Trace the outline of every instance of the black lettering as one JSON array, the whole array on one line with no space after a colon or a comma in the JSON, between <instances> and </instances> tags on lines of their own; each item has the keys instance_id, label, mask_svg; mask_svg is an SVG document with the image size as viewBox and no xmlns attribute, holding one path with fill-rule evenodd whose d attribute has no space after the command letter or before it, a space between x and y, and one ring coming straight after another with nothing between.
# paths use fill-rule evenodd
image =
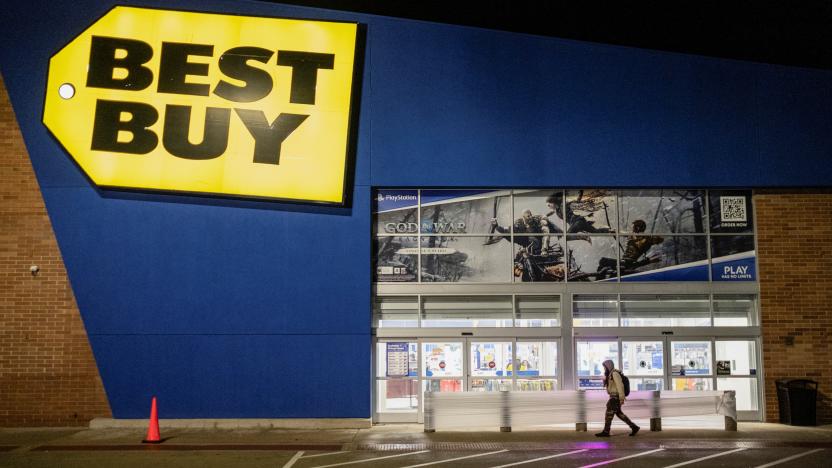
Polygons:
<instances>
[{"instance_id":1,"label":"black lettering","mask_svg":"<svg viewBox=\"0 0 832 468\"><path fill-rule=\"evenodd\" d=\"M227 148L230 118L230 109L207 107L202 142L198 144L191 144L188 137L191 115L191 106L166 105L165 118L163 137L163 144L169 153L180 158L196 160L206 160L215 158L223 154Z\"/></svg>"},{"instance_id":2,"label":"black lettering","mask_svg":"<svg viewBox=\"0 0 832 468\"><path fill-rule=\"evenodd\" d=\"M185 83L188 75L208 76L209 65L204 63L192 63L187 61L190 55L209 57L213 55L213 45L163 42L160 59L159 80L157 91L161 93L180 94L203 96L209 95L210 86L206 84Z\"/></svg>"},{"instance_id":3,"label":"black lettering","mask_svg":"<svg viewBox=\"0 0 832 468\"><path fill-rule=\"evenodd\" d=\"M271 77L268 72L248 65L249 59L264 63L268 62L274 52L265 49L254 47L235 47L222 54L219 60L219 69L227 76L245 82L245 86L236 86L222 79L214 89L214 94L228 100L244 103L256 101L265 97L271 92L273 85Z\"/></svg>"},{"instance_id":4,"label":"black lettering","mask_svg":"<svg viewBox=\"0 0 832 468\"><path fill-rule=\"evenodd\" d=\"M283 66L288 66L292 67L290 102L304 104L315 104L315 99L318 69L334 69L334 54L327 54L306 52L290 51L278 51L277 64Z\"/></svg>"},{"instance_id":5,"label":"black lettering","mask_svg":"<svg viewBox=\"0 0 832 468\"><path fill-rule=\"evenodd\" d=\"M148 128L158 120L158 113L154 107L141 103L103 100L97 100L94 119L91 149L96 150L135 154L145 154L153 150L158 145L158 136ZM119 132L128 132L133 136L129 142L118 142ZM130 114L130 120L121 120L123 113Z\"/></svg>"},{"instance_id":6,"label":"black lettering","mask_svg":"<svg viewBox=\"0 0 832 468\"><path fill-rule=\"evenodd\" d=\"M256 110L235 109L238 115L255 140L255 146L253 162L279 165L280 154L282 142L305 121L308 115L281 113L270 125L262 111Z\"/></svg>"},{"instance_id":7,"label":"black lettering","mask_svg":"<svg viewBox=\"0 0 832 468\"><path fill-rule=\"evenodd\" d=\"M91 44L86 87L142 91L152 83L153 77L152 70L141 65L150 61L153 54L152 47L147 43L136 40L97 36L93 36ZM116 68L128 71L124 78L114 78L113 73ZM116 53L120 50L127 53L124 57L116 58Z\"/></svg>"}]
</instances>

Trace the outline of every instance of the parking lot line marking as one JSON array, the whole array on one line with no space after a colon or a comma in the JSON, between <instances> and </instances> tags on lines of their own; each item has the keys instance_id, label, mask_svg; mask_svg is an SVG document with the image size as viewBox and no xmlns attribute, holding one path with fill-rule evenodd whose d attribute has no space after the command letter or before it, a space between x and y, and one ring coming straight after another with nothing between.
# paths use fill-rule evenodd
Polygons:
<instances>
[{"instance_id":1,"label":"parking lot line marking","mask_svg":"<svg viewBox=\"0 0 832 468\"><path fill-rule=\"evenodd\" d=\"M563 453L542 457L529 460L522 461L503 465L492 467L490 468L503 468L513 466L545 460L560 457L587 451L587 449L582 449L564 453Z\"/></svg>"},{"instance_id":2,"label":"parking lot line marking","mask_svg":"<svg viewBox=\"0 0 832 468\"><path fill-rule=\"evenodd\" d=\"M502 450L477 454L448 459L437 461L429 462L421 464L407 466L402 468L414 468L455 461L459 460L472 458L490 455L509 451L507 448Z\"/></svg>"},{"instance_id":3,"label":"parking lot line marking","mask_svg":"<svg viewBox=\"0 0 832 468\"><path fill-rule=\"evenodd\" d=\"M320 466L314 467L315 468L326 468L354 464L362 463L385 459L400 457L410 455L425 453L431 450L421 450L423 451L410 452L399 454L386 456L367 459L340 463Z\"/></svg>"},{"instance_id":4,"label":"parking lot line marking","mask_svg":"<svg viewBox=\"0 0 832 468\"><path fill-rule=\"evenodd\" d=\"M299 451L282 467L285 468L291 468L297 461L299 459L303 456L304 451Z\"/></svg>"},{"instance_id":5,"label":"parking lot line marking","mask_svg":"<svg viewBox=\"0 0 832 468\"><path fill-rule=\"evenodd\" d=\"M676 464L665 467L666 468L674 468L683 466L710 459L722 456L741 451L746 450L746 448L740 448L732 450L726 452L718 453L703 457Z\"/></svg>"},{"instance_id":6,"label":"parking lot line marking","mask_svg":"<svg viewBox=\"0 0 832 468\"><path fill-rule=\"evenodd\" d=\"M304 456L300 457L306 459L308 458L312 458L326 456L338 454L348 453L350 451L340 451L336 452L330 452L319 454L304 455Z\"/></svg>"},{"instance_id":7,"label":"parking lot line marking","mask_svg":"<svg viewBox=\"0 0 832 468\"><path fill-rule=\"evenodd\" d=\"M665 449L660 448L652 450L643 452L628 456L596 463L588 465L581 466L580 468L591 468L605 465L613 463L620 461L638 457L662 451Z\"/></svg>"},{"instance_id":8,"label":"parking lot line marking","mask_svg":"<svg viewBox=\"0 0 832 468\"><path fill-rule=\"evenodd\" d=\"M773 466L780 464L815 453L824 450L822 449L815 449L785 458L771 462L767 464L758 466L755 468L765 468Z\"/></svg>"}]
</instances>

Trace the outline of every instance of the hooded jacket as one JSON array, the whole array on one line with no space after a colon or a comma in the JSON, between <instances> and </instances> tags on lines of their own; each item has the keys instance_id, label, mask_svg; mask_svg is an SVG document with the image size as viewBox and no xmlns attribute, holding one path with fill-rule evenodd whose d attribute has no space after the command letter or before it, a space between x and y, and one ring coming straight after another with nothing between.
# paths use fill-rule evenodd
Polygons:
<instances>
[{"instance_id":1,"label":"hooded jacket","mask_svg":"<svg viewBox=\"0 0 832 468\"><path fill-rule=\"evenodd\" d=\"M607 392L610 397L617 397L620 401L625 401L625 392L623 383L620 372L614 368L614 363L610 360L603 362L606 368L608 362L610 371L606 388Z\"/></svg>"}]
</instances>

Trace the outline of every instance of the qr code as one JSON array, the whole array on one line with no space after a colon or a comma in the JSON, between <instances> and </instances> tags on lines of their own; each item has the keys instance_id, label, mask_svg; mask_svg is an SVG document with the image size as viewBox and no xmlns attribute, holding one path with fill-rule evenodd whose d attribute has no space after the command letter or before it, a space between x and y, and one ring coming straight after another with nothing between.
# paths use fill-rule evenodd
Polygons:
<instances>
[{"instance_id":1,"label":"qr code","mask_svg":"<svg viewBox=\"0 0 832 468\"><path fill-rule=\"evenodd\" d=\"M743 222L747 221L746 206L746 198L743 196L720 196L721 212L721 221L726 222Z\"/></svg>"}]
</instances>

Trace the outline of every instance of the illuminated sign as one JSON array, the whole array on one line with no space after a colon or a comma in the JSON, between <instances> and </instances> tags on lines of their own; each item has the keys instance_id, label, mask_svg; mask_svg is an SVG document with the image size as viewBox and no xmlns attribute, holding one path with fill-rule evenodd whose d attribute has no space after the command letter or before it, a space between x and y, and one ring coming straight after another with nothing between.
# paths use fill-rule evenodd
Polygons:
<instances>
[{"instance_id":1,"label":"illuminated sign","mask_svg":"<svg viewBox=\"0 0 832 468\"><path fill-rule=\"evenodd\" d=\"M99 186L343 204L350 134L350 118L358 24L159 10L118 6L112 9L50 59L43 121L85 173Z\"/></svg>"}]
</instances>

